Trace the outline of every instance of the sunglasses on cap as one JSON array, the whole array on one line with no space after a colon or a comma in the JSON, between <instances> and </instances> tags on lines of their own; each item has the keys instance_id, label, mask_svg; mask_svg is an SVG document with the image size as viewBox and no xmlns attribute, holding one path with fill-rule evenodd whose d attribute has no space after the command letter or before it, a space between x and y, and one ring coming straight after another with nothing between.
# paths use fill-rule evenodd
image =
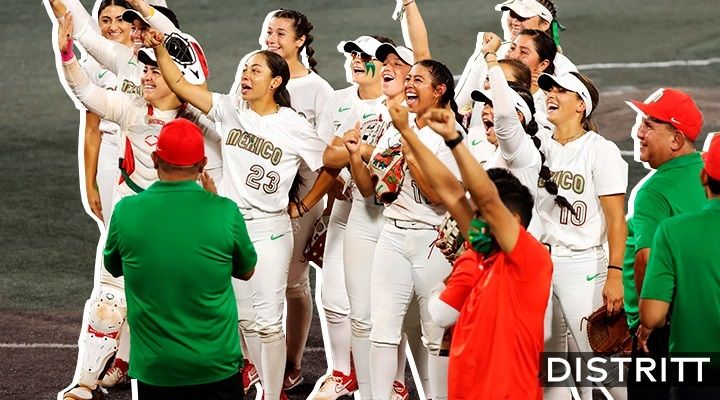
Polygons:
<instances>
[{"instance_id":1,"label":"sunglasses on cap","mask_svg":"<svg viewBox=\"0 0 720 400\"><path fill-rule=\"evenodd\" d=\"M374 57L368 54L358 51L354 51L350 52L350 57L354 60L359 58L362 62L366 63L377 60Z\"/></svg>"}]
</instances>

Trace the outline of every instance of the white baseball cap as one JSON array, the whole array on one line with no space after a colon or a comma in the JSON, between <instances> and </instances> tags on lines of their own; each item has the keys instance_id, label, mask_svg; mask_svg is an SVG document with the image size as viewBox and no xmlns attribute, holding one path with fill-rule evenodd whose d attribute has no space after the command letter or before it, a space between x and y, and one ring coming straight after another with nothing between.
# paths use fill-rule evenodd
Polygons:
<instances>
[{"instance_id":1,"label":"white baseball cap","mask_svg":"<svg viewBox=\"0 0 720 400\"><path fill-rule=\"evenodd\" d=\"M585 110L585 115L589 116L593 109L593 105L589 90L585 85L578 77L571 73L566 73L558 76L554 76L549 74L543 73L538 78L538 85L542 90L547 91L551 90L553 86L557 86L573 92L577 93L586 105Z\"/></svg>"},{"instance_id":2,"label":"white baseball cap","mask_svg":"<svg viewBox=\"0 0 720 400\"><path fill-rule=\"evenodd\" d=\"M379 61L384 62L387 56L392 53L396 54L403 62L411 66L414 65L414 56L412 50L404 46L394 46L389 43L383 43L376 49L375 56Z\"/></svg>"},{"instance_id":3,"label":"white baseball cap","mask_svg":"<svg viewBox=\"0 0 720 400\"><path fill-rule=\"evenodd\" d=\"M495 11L503 11L510 10L524 18L530 18L536 16L540 17L548 22L552 22L553 18L552 13L544 6L535 0L508 0L495 6Z\"/></svg>"},{"instance_id":4,"label":"white baseball cap","mask_svg":"<svg viewBox=\"0 0 720 400\"><path fill-rule=\"evenodd\" d=\"M354 51L358 51L369 55L375 57L376 52L377 48L381 45L381 42L374 38L370 36L361 36L356 39L349 41L343 41L338 44L338 51L342 53L350 53Z\"/></svg>"},{"instance_id":5,"label":"white baseball cap","mask_svg":"<svg viewBox=\"0 0 720 400\"><path fill-rule=\"evenodd\" d=\"M204 83L209 76L209 71L206 59L203 50L195 39L191 36L185 33L172 33L166 36L164 44L170 56L183 74L185 78L189 83L197 85ZM144 64L148 65L157 66L157 60L153 48L141 48L138 53L138 60Z\"/></svg>"},{"instance_id":6,"label":"white baseball cap","mask_svg":"<svg viewBox=\"0 0 720 400\"><path fill-rule=\"evenodd\" d=\"M523 116L526 124L527 123L534 118L529 106L525 100L514 90L512 90L512 95L511 95L513 103L517 111L519 111ZM481 90L474 90L471 94L472 100L485 103L493 103L491 91Z\"/></svg>"}]
</instances>

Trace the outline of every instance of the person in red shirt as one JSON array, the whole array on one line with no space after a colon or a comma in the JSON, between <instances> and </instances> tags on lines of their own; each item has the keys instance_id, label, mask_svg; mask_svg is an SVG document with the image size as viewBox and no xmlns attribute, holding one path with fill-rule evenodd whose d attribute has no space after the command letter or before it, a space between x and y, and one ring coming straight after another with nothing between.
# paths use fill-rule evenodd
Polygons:
<instances>
[{"instance_id":1,"label":"person in red shirt","mask_svg":"<svg viewBox=\"0 0 720 400\"><path fill-rule=\"evenodd\" d=\"M548 249L526 231L532 215L533 199L529 191L506 169L492 169L486 173L473 157L463 142L463 135L456 130L454 114L449 110L436 108L427 114L430 127L444 138L457 161L465 185L480 215L489 227L489 236L480 230L472 208L465 196L465 190L452 174L414 135L403 136L403 150L408 162L415 162L427 171L428 183L442 198L442 202L457 221L461 231L471 245L458 259L442 293L430 300L429 311L435 322L443 326L455 325L450 351L448 388L450 399L542 399L539 381L540 354L543 350L543 320L550 292L552 265ZM389 108L394 122L407 118L407 109L399 105ZM479 248L484 234L487 248Z\"/></svg>"}]
</instances>

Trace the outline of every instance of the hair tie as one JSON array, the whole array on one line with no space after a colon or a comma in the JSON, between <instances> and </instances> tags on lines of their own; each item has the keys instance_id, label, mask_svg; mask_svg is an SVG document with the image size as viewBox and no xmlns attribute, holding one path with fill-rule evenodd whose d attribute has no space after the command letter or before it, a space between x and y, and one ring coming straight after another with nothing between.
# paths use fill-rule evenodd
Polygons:
<instances>
[{"instance_id":1,"label":"hair tie","mask_svg":"<svg viewBox=\"0 0 720 400\"><path fill-rule=\"evenodd\" d=\"M473 249L477 252L486 255L492 251L493 247L493 240L490 234L490 229L488 224L482 219L473 218L470 223L470 227L468 230L468 241Z\"/></svg>"}]
</instances>

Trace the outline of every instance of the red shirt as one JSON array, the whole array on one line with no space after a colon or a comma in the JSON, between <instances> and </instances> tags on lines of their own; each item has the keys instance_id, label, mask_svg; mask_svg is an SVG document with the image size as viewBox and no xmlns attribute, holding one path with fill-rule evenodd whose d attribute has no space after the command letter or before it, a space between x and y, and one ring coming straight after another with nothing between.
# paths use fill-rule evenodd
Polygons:
<instances>
[{"instance_id":1,"label":"red shirt","mask_svg":"<svg viewBox=\"0 0 720 400\"><path fill-rule=\"evenodd\" d=\"M539 385L539 361L544 341L543 328L544 316L550 292L552 264L547 248L521 228L516 245L511 253L497 252L483 261L482 256L472 250L468 250L456 260L454 270L440 299L461 312L455 327L450 349L449 368L449 399L493 400L498 399L542 399L542 391Z\"/></svg>"}]
</instances>

